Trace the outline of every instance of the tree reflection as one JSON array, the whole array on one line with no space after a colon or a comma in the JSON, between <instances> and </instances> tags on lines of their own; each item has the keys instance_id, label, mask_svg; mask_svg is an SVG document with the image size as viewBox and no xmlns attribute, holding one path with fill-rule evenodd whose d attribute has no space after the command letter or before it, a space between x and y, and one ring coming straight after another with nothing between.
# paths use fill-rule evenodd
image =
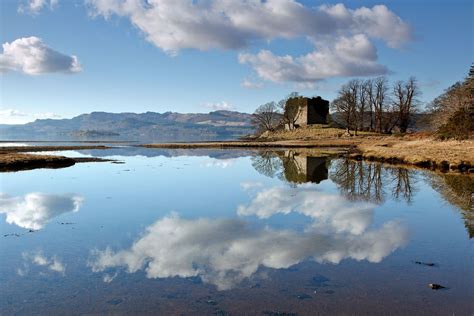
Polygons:
<instances>
[{"instance_id":1,"label":"tree reflection","mask_svg":"<svg viewBox=\"0 0 474 316\"><path fill-rule=\"evenodd\" d=\"M278 175L280 175L283 169L283 165L282 161L279 156L275 152L267 151L261 151L255 156L251 157L251 163L254 168L261 174L272 178Z\"/></svg>"},{"instance_id":2,"label":"tree reflection","mask_svg":"<svg viewBox=\"0 0 474 316\"><path fill-rule=\"evenodd\" d=\"M334 170L331 174L331 180L337 184L339 188L349 199L358 200L368 200L378 202L382 202L384 199L384 188L382 180L382 176L383 170L380 164L365 163L361 161L353 161L345 159L347 160L336 160L333 165Z\"/></svg>"},{"instance_id":3,"label":"tree reflection","mask_svg":"<svg viewBox=\"0 0 474 316\"><path fill-rule=\"evenodd\" d=\"M333 171L330 176L331 180L337 184L339 188L349 199L356 200L364 200L382 203L385 199L386 192L390 191L395 199L402 199L410 203L415 190L413 186L414 180L413 171L403 168L387 168L378 163L373 163L349 160L344 160L336 160L333 164Z\"/></svg>"},{"instance_id":4,"label":"tree reflection","mask_svg":"<svg viewBox=\"0 0 474 316\"><path fill-rule=\"evenodd\" d=\"M410 203L412 199L413 189L412 183L414 182L412 174L409 169L399 168L394 168L389 171L392 177L392 196L397 199L403 199Z\"/></svg>"},{"instance_id":5,"label":"tree reflection","mask_svg":"<svg viewBox=\"0 0 474 316\"><path fill-rule=\"evenodd\" d=\"M435 190L449 203L458 207L459 208L464 219L465 226L468 232L469 238L474 238L474 177L471 175L465 175L447 174L443 175L433 174L427 174L427 179Z\"/></svg>"}]
</instances>

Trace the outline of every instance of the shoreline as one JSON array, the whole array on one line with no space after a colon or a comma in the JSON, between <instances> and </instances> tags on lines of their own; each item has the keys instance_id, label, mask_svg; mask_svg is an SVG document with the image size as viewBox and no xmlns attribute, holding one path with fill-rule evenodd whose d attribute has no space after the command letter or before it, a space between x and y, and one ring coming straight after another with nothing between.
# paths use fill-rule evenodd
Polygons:
<instances>
[{"instance_id":1,"label":"shoreline","mask_svg":"<svg viewBox=\"0 0 474 316\"><path fill-rule=\"evenodd\" d=\"M342 153L348 159L373 161L398 165L402 165L445 172L474 173L474 144L473 140L463 141L438 141L429 139L413 140L398 139L393 136L363 137L352 138L326 138L306 140L284 140L262 141L240 141L181 143L164 143L135 145L139 147L150 148L188 149L199 148L222 148L275 149L304 149L319 148L329 150L334 149L335 154Z\"/></svg>"},{"instance_id":2,"label":"shoreline","mask_svg":"<svg viewBox=\"0 0 474 316\"><path fill-rule=\"evenodd\" d=\"M401 165L443 172L470 174L474 174L474 141L440 141L424 138L385 136L361 136L359 137L341 137L337 138L327 137L308 139L282 139L186 142L146 144L135 144L131 146L153 149L234 149L273 150L294 149L300 151L317 151L317 155L321 153L357 160L373 161L395 165ZM103 145L81 145L77 146L22 146L0 147L0 172L26 170L41 168L59 168L68 167L81 162L101 162L114 160L90 157L80 158L35 154L35 152L94 149L107 150L115 147Z\"/></svg>"}]
</instances>

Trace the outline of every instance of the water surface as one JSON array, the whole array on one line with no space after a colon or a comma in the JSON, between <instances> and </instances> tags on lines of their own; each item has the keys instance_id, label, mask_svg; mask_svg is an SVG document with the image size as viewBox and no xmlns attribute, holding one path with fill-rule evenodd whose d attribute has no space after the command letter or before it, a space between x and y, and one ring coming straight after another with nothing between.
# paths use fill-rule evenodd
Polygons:
<instances>
[{"instance_id":1,"label":"water surface","mask_svg":"<svg viewBox=\"0 0 474 316\"><path fill-rule=\"evenodd\" d=\"M364 314L442 314L471 315L474 311L473 224L472 205L473 177L435 174L423 171L304 154L291 151L263 152L232 150L166 150L123 147L109 150L87 150L76 152L55 152L72 156L91 155L118 159L125 164L101 163L81 163L69 168L53 170L43 169L1 174L0 216L1 222L0 310L2 315L17 314L88 314L92 313L202 315L253 314L257 315ZM435 291L428 287L429 282L444 285L446 289Z\"/></svg>"}]
</instances>

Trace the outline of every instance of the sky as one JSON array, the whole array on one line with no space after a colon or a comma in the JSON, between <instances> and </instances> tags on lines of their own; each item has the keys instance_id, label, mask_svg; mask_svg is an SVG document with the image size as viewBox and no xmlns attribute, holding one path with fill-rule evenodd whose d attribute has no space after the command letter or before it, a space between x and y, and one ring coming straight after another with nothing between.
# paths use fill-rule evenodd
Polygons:
<instances>
[{"instance_id":1,"label":"sky","mask_svg":"<svg viewBox=\"0 0 474 316\"><path fill-rule=\"evenodd\" d=\"M253 112L257 106L272 100L280 100L294 90L306 96L319 95L330 101L335 97L340 86L353 78L370 78L384 75L392 82L416 76L422 92L420 99L426 104L448 87L466 76L473 61L474 43L474 2L465 0L336 1L250 0L2 0L0 28L0 124L20 124L40 118L67 118L94 111L121 112L207 112L220 109Z\"/></svg>"}]
</instances>

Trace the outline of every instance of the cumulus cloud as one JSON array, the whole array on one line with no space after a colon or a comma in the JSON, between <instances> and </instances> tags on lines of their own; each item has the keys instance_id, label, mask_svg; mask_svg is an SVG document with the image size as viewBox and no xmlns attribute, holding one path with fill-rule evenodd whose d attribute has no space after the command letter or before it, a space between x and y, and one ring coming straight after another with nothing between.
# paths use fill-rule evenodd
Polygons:
<instances>
[{"instance_id":1,"label":"cumulus cloud","mask_svg":"<svg viewBox=\"0 0 474 316\"><path fill-rule=\"evenodd\" d=\"M13 109L2 109L0 112L0 124L24 124L33 121L37 119L52 119L61 118L61 116L55 113L49 112L34 113L24 112L19 110Z\"/></svg>"},{"instance_id":2,"label":"cumulus cloud","mask_svg":"<svg viewBox=\"0 0 474 316\"><path fill-rule=\"evenodd\" d=\"M266 80L277 82L285 82L289 81L300 82L312 82L332 77L353 76L362 76L379 75L384 74L388 71L386 67L377 63L377 53L375 48L366 35L360 34L351 37L341 37L336 42L326 45L319 45L319 48L308 54L294 58L290 55L278 56L267 50L261 50L258 54L239 53L239 62L245 64L250 64L260 77Z\"/></svg>"},{"instance_id":3,"label":"cumulus cloud","mask_svg":"<svg viewBox=\"0 0 474 316\"><path fill-rule=\"evenodd\" d=\"M22 268L17 269L17 273L21 276L25 276L29 271L29 266L28 262L37 266L45 267L51 271L59 273L65 275L66 266L62 262L60 259L55 256L48 258L40 251L33 253L28 253L26 252L22 254L24 261L25 261Z\"/></svg>"},{"instance_id":4,"label":"cumulus cloud","mask_svg":"<svg viewBox=\"0 0 474 316\"><path fill-rule=\"evenodd\" d=\"M390 47L398 47L412 38L410 27L384 5L377 5L371 8L362 7L354 10L348 9L342 4L320 6L316 8L307 7L293 0L272 0L262 1L258 0L242 1L224 0L184 1L150 0L145 2L138 0L88 0L92 14L107 17L114 15L126 17L145 34L147 39L166 52L175 52L184 48L193 48L203 50L214 48L232 49L246 47L254 40L271 40L277 38L288 38L307 37L314 41L324 36L362 33L385 41Z\"/></svg>"},{"instance_id":5,"label":"cumulus cloud","mask_svg":"<svg viewBox=\"0 0 474 316\"><path fill-rule=\"evenodd\" d=\"M309 258L319 262L337 263L346 258L379 262L388 255L407 241L407 233L403 226L396 222L388 222L378 229L368 230L359 235L345 234L322 234L315 230L309 230L302 233L290 230L277 230L269 228L253 229L243 221L235 219L202 219L188 220L172 215L159 220L147 228L143 236L128 249L115 251L109 248L102 251L94 250L88 264L95 273L123 266L130 274L144 269L148 278L185 277L199 277L206 283L214 284L220 290L230 289L246 278L251 278L260 267L279 269L289 267Z\"/></svg>"},{"instance_id":6,"label":"cumulus cloud","mask_svg":"<svg viewBox=\"0 0 474 316\"><path fill-rule=\"evenodd\" d=\"M215 111L220 110L225 110L230 111L235 110L234 105L233 107L230 103L223 101L222 102L212 103L206 103L205 102L204 107L211 109Z\"/></svg>"},{"instance_id":7,"label":"cumulus cloud","mask_svg":"<svg viewBox=\"0 0 474 316\"><path fill-rule=\"evenodd\" d=\"M397 48L412 40L412 31L409 25L384 5L376 5L370 8L364 7L349 9L344 4L324 5L315 8L304 5L294 0L261 0L238 1L231 0L179 1L155 0L144 1L136 0L88 0L92 14L108 18L113 15L128 18L135 27L142 31L147 40L171 55L176 54L179 50L188 48L201 50L218 49L240 49L245 48L256 42L270 41L277 38L290 39L307 38L315 47L314 51L306 55L298 57L286 56L276 56L265 49L256 55L240 54L240 62L249 63L263 79L274 81L294 81L298 82L313 81L335 76L356 76L385 74L388 69L376 63L376 50L370 40L377 39L386 43L389 47ZM241 86L251 88L260 86L245 79Z\"/></svg>"},{"instance_id":8,"label":"cumulus cloud","mask_svg":"<svg viewBox=\"0 0 474 316\"><path fill-rule=\"evenodd\" d=\"M34 15L39 14L40 11L44 8L49 7L50 9L54 9L57 5L59 1L59 0L29 0L19 5L18 10L18 12L23 13L28 13Z\"/></svg>"},{"instance_id":9,"label":"cumulus cloud","mask_svg":"<svg viewBox=\"0 0 474 316\"><path fill-rule=\"evenodd\" d=\"M46 45L40 38L32 36L17 39L10 43L7 42L3 44L3 52L0 56L0 72L17 71L30 75L36 75L48 73L76 73L82 70L81 66L76 56L68 56L54 50Z\"/></svg>"},{"instance_id":10,"label":"cumulus cloud","mask_svg":"<svg viewBox=\"0 0 474 316\"><path fill-rule=\"evenodd\" d=\"M71 212L78 212L84 198L79 196L70 194L59 195L39 193L30 193L23 196L14 197L0 192L0 213L6 214L6 223L13 224L23 228L36 230L41 229L52 219L64 213Z\"/></svg>"}]
</instances>

